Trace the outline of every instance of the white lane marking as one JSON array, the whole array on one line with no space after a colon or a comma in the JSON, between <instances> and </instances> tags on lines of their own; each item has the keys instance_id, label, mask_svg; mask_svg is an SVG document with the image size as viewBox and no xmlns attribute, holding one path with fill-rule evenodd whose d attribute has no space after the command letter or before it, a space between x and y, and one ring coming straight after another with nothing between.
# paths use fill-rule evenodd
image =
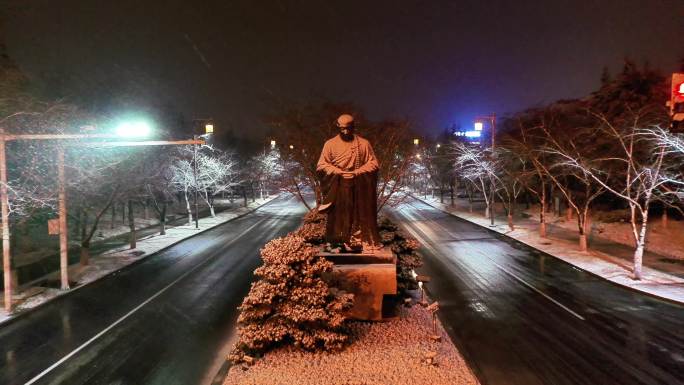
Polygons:
<instances>
[{"instance_id":1,"label":"white lane marking","mask_svg":"<svg viewBox=\"0 0 684 385\"><path fill-rule=\"evenodd\" d=\"M587 320L585 318L561 303L535 287L534 286L498 264L488 256L483 255L488 259L498 268L505 273L509 275L518 281L526 286L544 297L571 314L581 320L583 321ZM449 230L432 220L429 220L434 223L451 237L456 237ZM404 227L415 237L419 239L425 239L421 237L413 230L407 226ZM438 253L436 249L432 246L423 242L424 246L434 253Z\"/></svg>"},{"instance_id":2,"label":"white lane marking","mask_svg":"<svg viewBox=\"0 0 684 385\"><path fill-rule=\"evenodd\" d=\"M132 315L144 306L162 294L178 282L214 258L209 257L195 266L146 300L103 330L97 334L80 346L28 381L24 385L30 385L39 380L54 369L82 350ZM269 218L267 217L255 223L226 244L229 245L246 234L262 222Z\"/></svg>"},{"instance_id":3,"label":"white lane marking","mask_svg":"<svg viewBox=\"0 0 684 385\"><path fill-rule=\"evenodd\" d=\"M581 320L585 322L585 318L567 307L551 297L527 282L513 273L509 271L492 260L489 260L498 268L518 281L526 286L549 300L560 307Z\"/></svg>"}]
</instances>

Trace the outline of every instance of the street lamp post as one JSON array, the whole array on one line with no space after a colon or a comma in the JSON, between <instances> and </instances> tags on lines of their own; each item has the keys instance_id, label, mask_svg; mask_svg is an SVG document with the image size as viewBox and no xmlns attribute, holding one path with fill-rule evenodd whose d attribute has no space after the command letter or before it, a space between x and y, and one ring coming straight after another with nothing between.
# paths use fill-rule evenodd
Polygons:
<instances>
[{"instance_id":1,"label":"street lamp post","mask_svg":"<svg viewBox=\"0 0 684 385\"><path fill-rule=\"evenodd\" d=\"M490 126L491 148L493 157L493 152L495 148L496 117L495 113L490 115L477 117L473 127L477 131L482 131L484 126L484 121L488 121ZM495 198L494 189L495 187L493 178L490 175L490 208L489 212L490 220L490 227L495 227L494 218L494 208Z\"/></svg>"},{"instance_id":2,"label":"street lamp post","mask_svg":"<svg viewBox=\"0 0 684 385\"><path fill-rule=\"evenodd\" d=\"M199 217L198 198L199 188L197 176L198 176L198 169L197 165L198 159L198 144L195 144L193 148L193 175L195 188L194 191L194 200L195 222L195 229L199 229L199 225L198 223ZM206 123L204 127L205 131L204 135L193 135L193 139L197 141L201 138L205 138L214 133L214 127L212 123ZM206 121L209 119L196 119L202 121Z\"/></svg>"},{"instance_id":3,"label":"street lamp post","mask_svg":"<svg viewBox=\"0 0 684 385\"><path fill-rule=\"evenodd\" d=\"M194 144L193 149L193 173L195 189L194 190L194 200L195 222L195 229L199 229L198 220L199 215L198 206L198 190L199 188L197 180L197 154L198 146ZM193 138L196 140L198 136L193 134Z\"/></svg>"},{"instance_id":4,"label":"street lamp post","mask_svg":"<svg viewBox=\"0 0 684 385\"><path fill-rule=\"evenodd\" d=\"M4 309L9 314L12 310L12 282L10 244L9 213L9 199L7 187L6 142L16 140L60 140L58 141L81 139L116 139L126 135L135 136L147 135L149 127L137 124L132 126L133 131L129 130L127 124L117 129L118 134L6 134L0 126L0 201L2 226L4 296ZM61 289L65 290L69 289L68 274L67 202L66 197L64 161L64 147L59 147L57 157L57 166L59 186L58 190L59 210L60 270ZM179 141L130 141L77 143L77 145L84 145L94 147L112 147L135 146L204 144L203 140L183 140Z\"/></svg>"}]
</instances>

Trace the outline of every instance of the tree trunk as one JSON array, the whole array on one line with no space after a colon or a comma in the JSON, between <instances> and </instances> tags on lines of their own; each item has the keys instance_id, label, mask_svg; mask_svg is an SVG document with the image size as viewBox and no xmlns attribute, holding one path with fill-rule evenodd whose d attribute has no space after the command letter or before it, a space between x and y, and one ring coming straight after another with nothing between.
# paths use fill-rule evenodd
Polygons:
<instances>
[{"instance_id":1,"label":"tree trunk","mask_svg":"<svg viewBox=\"0 0 684 385\"><path fill-rule=\"evenodd\" d=\"M209 205L210 213L211 217L214 218L216 217L215 210L213 205L211 205L210 207Z\"/></svg>"},{"instance_id":2,"label":"tree trunk","mask_svg":"<svg viewBox=\"0 0 684 385\"><path fill-rule=\"evenodd\" d=\"M73 233L74 238L78 237L81 233L82 211L79 208L76 212L76 221L75 225L72 230L72 235Z\"/></svg>"},{"instance_id":3,"label":"tree trunk","mask_svg":"<svg viewBox=\"0 0 684 385\"><path fill-rule=\"evenodd\" d=\"M566 220L568 221L572 220L573 216L573 209L569 204L566 210Z\"/></svg>"},{"instance_id":4,"label":"tree trunk","mask_svg":"<svg viewBox=\"0 0 684 385\"><path fill-rule=\"evenodd\" d=\"M580 251L587 251L588 247L587 237L586 232L586 216L583 214L579 214L578 217L579 240L579 245Z\"/></svg>"},{"instance_id":5,"label":"tree trunk","mask_svg":"<svg viewBox=\"0 0 684 385\"><path fill-rule=\"evenodd\" d=\"M554 197L554 211L559 218L561 215L561 211L560 198L558 197Z\"/></svg>"},{"instance_id":6,"label":"tree trunk","mask_svg":"<svg viewBox=\"0 0 684 385\"><path fill-rule=\"evenodd\" d=\"M145 220L148 220L149 218L149 207L148 202L144 202L142 203L143 205L144 211L143 215Z\"/></svg>"},{"instance_id":7,"label":"tree trunk","mask_svg":"<svg viewBox=\"0 0 684 385\"><path fill-rule=\"evenodd\" d=\"M247 207L248 205L248 200L246 188L242 188L243 202L244 207Z\"/></svg>"},{"instance_id":8,"label":"tree trunk","mask_svg":"<svg viewBox=\"0 0 684 385\"><path fill-rule=\"evenodd\" d=\"M637 242L637 246L634 253L634 268L633 266L635 280L642 280L642 272L643 256L645 249L645 245L647 233L648 216L648 212L644 213L646 214L642 213L642 219L641 228L639 233L639 237Z\"/></svg>"},{"instance_id":9,"label":"tree trunk","mask_svg":"<svg viewBox=\"0 0 684 385\"><path fill-rule=\"evenodd\" d=\"M490 218L490 207L488 203L487 202L485 209L485 218Z\"/></svg>"},{"instance_id":10,"label":"tree trunk","mask_svg":"<svg viewBox=\"0 0 684 385\"><path fill-rule=\"evenodd\" d=\"M633 271L633 280L642 280L642 268L644 248L644 244L640 241L634 252Z\"/></svg>"},{"instance_id":11,"label":"tree trunk","mask_svg":"<svg viewBox=\"0 0 684 385\"><path fill-rule=\"evenodd\" d=\"M440 186L440 203L444 203L444 190L443 186Z\"/></svg>"},{"instance_id":12,"label":"tree trunk","mask_svg":"<svg viewBox=\"0 0 684 385\"><path fill-rule=\"evenodd\" d=\"M453 182L450 186L450 204L453 208L454 204L454 187Z\"/></svg>"},{"instance_id":13,"label":"tree trunk","mask_svg":"<svg viewBox=\"0 0 684 385\"><path fill-rule=\"evenodd\" d=\"M122 209L121 207L122 215L122 225L126 225L126 203L124 202L122 202Z\"/></svg>"},{"instance_id":14,"label":"tree trunk","mask_svg":"<svg viewBox=\"0 0 684 385\"><path fill-rule=\"evenodd\" d=\"M511 231L515 230L513 222L513 215L512 215L509 210L509 214L507 216L508 224L509 228Z\"/></svg>"},{"instance_id":15,"label":"tree trunk","mask_svg":"<svg viewBox=\"0 0 684 385\"><path fill-rule=\"evenodd\" d=\"M87 241L81 243L80 256L80 266L85 266L89 265L89 259L90 255L89 250L89 241Z\"/></svg>"},{"instance_id":16,"label":"tree trunk","mask_svg":"<svg viewBox=\"0 0 684 385\"><path fill-rule=\"evenodd\" d=\"M129 249L134 249L137 247L136 242L136 232L133 211L133 202L132 200L128 200L128 223L130 231L129 241L130 245Z\"/></svg>"},{"instance_id":17,"label":"tree trunk","mask_svg":"<svg viewBox=\"0 0 684 385\"><path fill-rule=\"evenodd\" d=\"M668 227L668 221L669 223L668 217L667 208L664 208L663 211L661 218L661 224L663 229L667 229Z\"/></svg>"},{"instance_id":18,"label":"tree trunk","mask_svg":"<svg viewBox=\"0 0 684 385\"><path fill-rule=\"evenodd\" d=\"M166 219L166 214L167 204L165 201L162 205L161 211L159 215L159 225L160 235L165 235L166 233L165 229Z\"/></svg>"},{"instance_id":19,"label":"tree trunk","mask_svg":"<svg viewBox=\"0 0 684 385\"><path fill-rule=\"evenodd\" d=\"M110 229L114 229L115 225L116 213L116 206L114 203L111 207L111 218Z\"/></svg>"},{"instance_id":20,"label":"tree trunk","mask_svg":"<svg viewBox=\"0 0 684 385\"><path fill-rule=\"evenodd\" d=\"M546 225L545 218L546 202L544 198L540 203L541 205L539 216L540 224L539 229L539 233L540 237L545 238L547 237Z\"/></svg>"},{"instance_id":21,"label":"tree trunk","mask_svg":"<svg viewBox=\"0 0 684 385\"><path fill-rule=\"evenodd\" d=\"M584 251L583 252L588 250L588 247L586 234L580 234L579 237L579 247L580 251Z\"/></svg>"},{"instance_id":22,"label":"tree trunk","mask_svg":"<svg viewBox=\"0 0 684 385\"><path fill-rule=\"evenodd\" d=\"M87 234L88 220L88 215L86 211L82 209L81 214L82 221L81 226L81 232L80 237L82 242L84 242L86 238Z\"/></svg>"},{"instance_id":23,"label":"tree trunk","mask_svg":"<svg viewBox=\"0 0 684 385\"><path fill-rule=\"evenodd\" d=\"M186 205L186 209L188 217L188 224L191 225L193 221L191 208L187 193L187 191L184 191L184 198Z\"/></svg>"}]
</instances>

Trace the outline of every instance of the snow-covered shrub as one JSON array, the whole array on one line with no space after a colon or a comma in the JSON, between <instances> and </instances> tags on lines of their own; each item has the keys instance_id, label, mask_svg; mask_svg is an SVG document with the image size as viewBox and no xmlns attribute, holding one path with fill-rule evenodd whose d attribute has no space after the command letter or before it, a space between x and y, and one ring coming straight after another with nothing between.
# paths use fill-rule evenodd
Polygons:
<instances>
[{"instance_id":1,"label":"snow-covered shrub","mask_svg":"<svg viewBox=\"0 0 684 385\"><path fill-rule=\"evenodd\" d=\"M414 290L418 289L418 285L411 275L411 271L423 265L421 256L416 253L420 246L419 242L415 239L402 233L396 225L387 218L382 218L379 222L379 230L382 243L386 246L390 247L397 257L397 285L398 293L401 297L409 290Z\"/></svg>"},{"instance_id":2,"label":"snow-covered shrub","mask_svg":"<svg viewBox=\"0 0 684 385\"><path fill-rule=\"evenodd\" d=\"M316 245L323 244L326 230L326 215L318 213L318 211L314 209L305 215L303 219L303 225L296 231L296 235L303 237L305 242Z\"/></svg>"},{"instance_id":3,"label":"snow-covered shrub","mask_svg":"<svg viewBox=\"0 0 684 385\"><path fill-rule=\"evenodd\" d=\"M307 350L333 350L341 348L349 337L345 325L345 313L352 305L353 295L339 291L328 285L321 276L332 271L333 264L317 254L317 250L302 237L292 233L285 237L272 240L261 251L263 265L255 270L256 279L240 307L241 313L238 319L238 331L239 339L229 357L235 364L246 360L246 356L253 357L261 355L270 348L288 344Z\"/></svg>"}]
</instances>

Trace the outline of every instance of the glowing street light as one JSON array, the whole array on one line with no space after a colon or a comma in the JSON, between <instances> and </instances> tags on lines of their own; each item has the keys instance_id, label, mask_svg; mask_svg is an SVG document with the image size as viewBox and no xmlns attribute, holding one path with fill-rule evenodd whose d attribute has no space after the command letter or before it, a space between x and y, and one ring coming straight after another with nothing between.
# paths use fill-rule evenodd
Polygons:
<instances>
[{"instance_id":1,"label":"glowing street light","mask_svg":"<svg viewBox=\"0 0 684 385\"><path fill-rule=\"evenodd\" d=\"M150 124L145 121L134 121L132 122L126 121L121 123L116 127L115 131L117 136L122 137L146 137L150 135L152 131Z\"/></svg>"},{"instance_id":2,"label":"glowing street light","mask_svg":"<svg viewBox=\"0 0 684 385\"><path fill-rule=\"evenodd\" d=\"M275 149L276 145L276 140L271 140L270 143L270 147L271 149Z\"/></svg>"},{"instance_id":3,"label":"glowing street light","mask_svg":"<svg viewBox=\"0 0 684 385\"><path fill-rule=\"evenodd\" d=\"M477 131L482 131L483 129L483 122L479 121L476 121L474 124L474 130Z\"/></svg>"},{"instance_id":4,"label":"glowing street light","mask_svg":"<svg viewBox=\"0 0 684 385\"><path fill-rule=\"evenodd\" d=\"M205 134L213 134L214 130L214 128L213 124L210 123L205 125Z\"/></svg>"},{"instance_id":5,"label":"glowing street light","mask_svg":"<svg viewBox=\"0 0 684 385\"><path fill-rule=\"evenodd\" d=\"M418 144L419 146L420 140L418 138L414 138L413 140L413 144L417 146Z\"/></svg>"}]
</instances>

